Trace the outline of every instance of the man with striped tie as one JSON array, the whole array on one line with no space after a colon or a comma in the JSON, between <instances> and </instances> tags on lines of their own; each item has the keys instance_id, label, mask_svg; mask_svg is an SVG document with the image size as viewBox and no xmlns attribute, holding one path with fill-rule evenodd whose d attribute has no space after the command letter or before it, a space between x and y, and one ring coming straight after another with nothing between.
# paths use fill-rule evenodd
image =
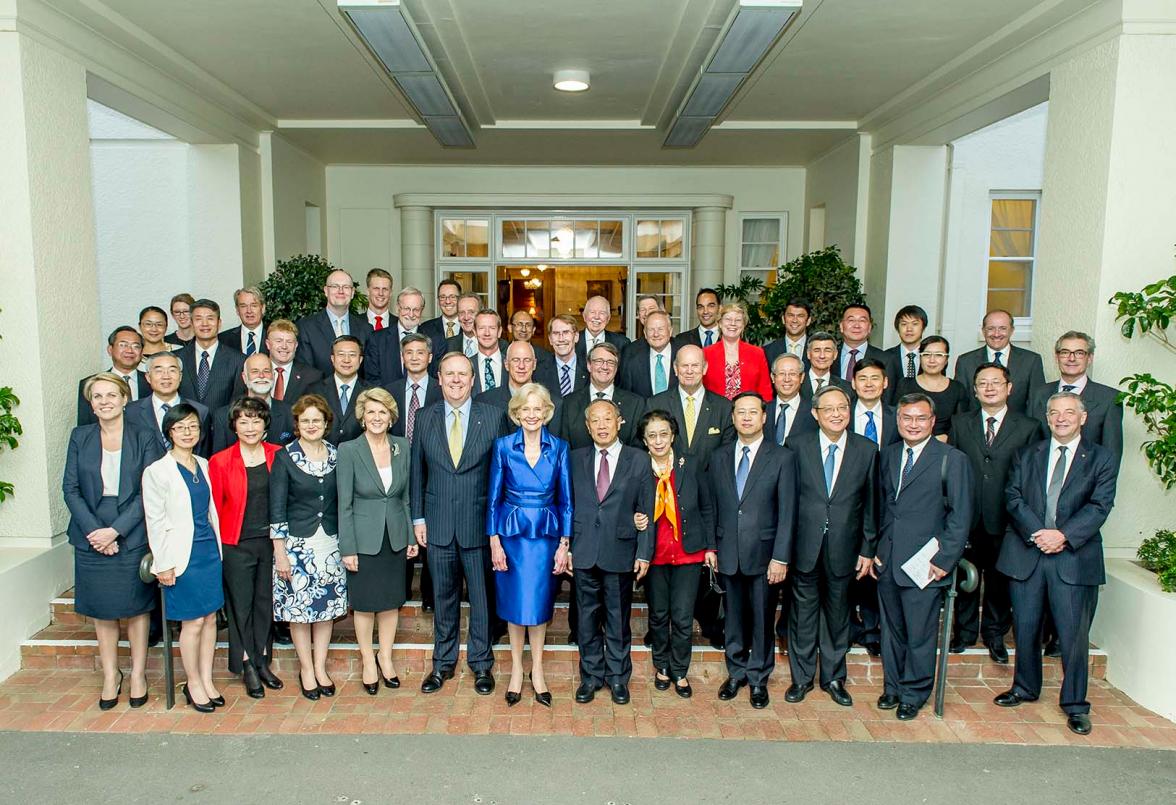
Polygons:
<instances>
[{"instance_id":1,"label":"man with striped tie","mask_svg":"<svg viewBox=\"0 0 1176 805\"><path fill-rule=\"evenodd\" d=\"M906 305L897 312L894 318L894 328L900 339L899 344L884 350L898 366L901 378L914 378L918 373L920 364L919 355L921 341L928 323L928 316L925 310L918 305Z\"/></svg>"},{"instance_id":2,"label":"man with striped tie","mask_svg":"<svg viewBox=\"0 0 1176 805\"><path fill-rule=\"evenodd\" d=\"M462 287L457 281L447 277L438 283L436 291L436 300L440 315L421 323L419 331L433 340L434 345L441 344L458 334L461 330L461 323L458 316L458 301L462 293Z\"/></svg>"},{"instance_id":3,"label":"man with striped tie","mask_svg":"<svg viewBox=\"0 0 1176 805\"><path fill-rule=\"evenodd\" d=\"M560 396L565 398L588 382L589 375L586 361L581 361L575 348L578 340L578 331L576 319L569 314L559 314L550 318L547 327L548 341L552 348L554 368Z\"/></svg>"},{"instance_id":4,"label":"man with striped tie","mask_svg":"<svg viewBox=\"0 0 1176 805\"><path fill-rule=\"evenodd\" d=\"M247 357L258 352L268 354L265 338L266 334L263 322L265 307L264 295L258 286L254 285L239 289L234 294L234 301L237 314L240 321L240 326L227 329L217 334L220 343L243 354Z\"/></svg>"}]
</instances>

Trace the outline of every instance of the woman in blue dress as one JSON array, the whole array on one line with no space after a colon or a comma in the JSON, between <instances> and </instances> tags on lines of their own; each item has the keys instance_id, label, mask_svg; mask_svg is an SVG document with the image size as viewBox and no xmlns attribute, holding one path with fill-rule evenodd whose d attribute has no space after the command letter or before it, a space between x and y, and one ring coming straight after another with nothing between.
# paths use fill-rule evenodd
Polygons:
<instances>
[{"instance_id":1,"label":"woman in blue dress","mask_svg":"<svg viewBox=\"0 0 1176 805\"><path fill-rule=\"evenodd\" d=\"M209 486L207 460L192 453L202 436L198 411L187 403L179 403L166 412L160 427L171 448L168 453L145 469L142 482L142 493L148 539L153 557L152 571L163 587L167 619L181 621L180 652L187 680L182 689L186 700L196 711L208 713L226 703L213 683L212 670L216 644L216 612L224 606L219 520Z\"/></svg>"},{"instance_id":2,"label":"woman in blue dress","mask_svg":"<svg viewBox=\"0 0 1176 805\"><path fill-rule=\"evenodd\" d=\"M542 662L546 628L552 617L559 576L567 571L570 536L572 531L572 506L567 442L551 435L545 426L553 417L554 405L545 387L531 382L523 386L508 404L508 416L521 427L515 434L497 439L492 456L487 509L487 528L496 583L498 615L507 622L512 656L511 677L504 697L511 707L520 700L523 677L522 659L525 639L529 629L532 660L531 679L536 701L550 708L551 696L543 674Z\"/></svg>"}]
</instances>

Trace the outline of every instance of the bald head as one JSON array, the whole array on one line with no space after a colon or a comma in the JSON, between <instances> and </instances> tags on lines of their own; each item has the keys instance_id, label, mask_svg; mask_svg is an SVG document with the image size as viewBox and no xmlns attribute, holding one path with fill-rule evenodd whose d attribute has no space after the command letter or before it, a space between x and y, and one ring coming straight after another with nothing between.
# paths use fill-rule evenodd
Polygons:
<instances>
[{"instance_id":1,"label":"bald head","mask_svg":"<svg viewBox=\"0 0 1176 805\"><path fill-rule=\"evenodd\" d=\"M680 385L687 394L693 395L701 387L702 379L706 369L706 362L701 348L693 345L685 345L679 349L674 359L674 369Z\"/></svg>"}]
</instances>

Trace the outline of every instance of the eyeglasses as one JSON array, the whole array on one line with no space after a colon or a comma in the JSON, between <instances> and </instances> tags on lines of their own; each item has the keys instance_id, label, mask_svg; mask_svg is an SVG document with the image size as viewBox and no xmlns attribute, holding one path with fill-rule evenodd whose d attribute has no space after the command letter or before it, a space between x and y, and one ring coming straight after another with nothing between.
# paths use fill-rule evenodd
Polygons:
<instances>
[{"instance_id":1,"label":"eyeglasses","mask_svg":"<svg viewBox=\"0 0 1176 805\"><path fill-rule=\"evenodd\" d=\"M920 353L924 357L947 359L949 353L943 352L932 352L929 351Z\"/></svg>"},{"instance_id":2,"label":"eyeglasses","mask_svg":"<svg viewBox=\"0 0 1176 805\"><path fill-rule=\"evenodd\" d=\"M514 329L534 329L535 326L533 322L516 322L512 325Z\"/></svg>"},{"instance_id":3,"label":"eyeglasses","mask_svg":"<svg viewBox=\"0 0 1176 805\"><path fill-rule=\"evenodd\" d=\"M616 367L618 364L617 360L597 358L592 358L589 362L595 365L605 367Z\"/></svg>"},{"instance_id":4,"label":"eyeglasses","mask_svg":"<svg viewBox=\"0 0 1176 805\"><path fill-rule=\"evenodd\" d=\"M143 345L139 342L117 341L114 346L118 349L130 349L141 350Z\"/></svg>"},{"instance_id":5,"label":"eyeglasses","mask_svg":"<svg viewBox=\"0 0 1176 805\"><path fill-rule=\"evenodd\" d=\"M200 425L197 423L192 423L190 424L177 424L172 426L171 431L186 434L200 433Z\"/></svg>"},{"instance_id":6,"label":"eyeglasses","mask_svg":"<svg viewBox=\"0 0 1176 805\"><path fill-rule=\"evenodd\" d=\"M420 315L424 310L423 306L411 307L401 306L397 309L403 314L414 315Z\"/></svg>"},{"instance_id":7,"label":"eyeglasses","mask_svg":"<svg viewBox=\"0 0 1176 805\"><path fill-rule=\"evenodd\" d=\"M328 291L333 291L340 292L353 289L353 285L349 284L338 284L332 283L325 286Z\"/></svg>"},{"instance_id":8,"label":"eyeglasses","mask_svg":"<svg viewBox=\"0 0 1176 805\"><path fill-rule=\"evenodd\" d=\"M437 297L439 301L449 302L450 301L456 301L460 297L456 294L442 294Z\"/></svg>"},{"instance_id":9,"label":"eyeglasses","mask_svg":"<svg viewBox=\"0 0 1176 805\"><path fill-rule=\"evenodd\" d=\"M840 405L836 406L818 406L815 410L826 412L832 414L847 414L850 409L848 405Z\"/></svg>"},{"instance_id":10,"label":"eyeglasses","mask_svg":"<svg viewBox=\"0 0 1176 805\"><path fill-rule=\"evenodd\" d=\"M1085 359L1090 353L1086 350L1076 350L1060 349L1056 351L1057 357L1064 359L1074 358Z\"/></svg>"},{"instance_id":11,"label":"eyeglasses","mask_svg":"<svg viewBox=\"0 0 1176 805\"><path fill-rule=\"evenodd\" d=\"M925 424L934 419L934 415L911 415L901 414L897 417L899 421L905 424Z\"/></svg>"},{"instance_id":12,"label":"eyeglasses","mask_svg":"<svg viewBox=\"0 0 1176 805\"><path fill-rule=\"evenodd\" d=\"M982 388L986 389L991 388L998 388L1007 385L1008 381L1000 380L984 380L982 381L977 381L975 384L977 388Z\"/></svg>"}]
</instances>

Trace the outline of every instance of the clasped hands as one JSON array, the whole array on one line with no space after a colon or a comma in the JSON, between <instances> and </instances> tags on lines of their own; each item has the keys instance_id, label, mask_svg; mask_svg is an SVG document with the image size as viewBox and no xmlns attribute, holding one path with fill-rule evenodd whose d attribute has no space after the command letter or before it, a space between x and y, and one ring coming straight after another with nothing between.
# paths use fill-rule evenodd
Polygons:
<instances>
[{"instance_id":1,"label":"clasped hands","mask_svg":"<svg viewBox=\"0 0 1176 805\"><path fill-rule=\"evenodd\" d=\"M90 532L86 537L87 541L93 550L107 556L112 556L118 553L119 549L117 544L118 532L114 529L110 527L102 527Z\"/></svg>"},{"instance_id":2,"label":"clasped hands","mask_svg":"<svg viewBox=\"0 0 1176 805\"><path fill-rule=\"evenodd\" d=\"M1066 539L1063 533L1056 529L1040 529L1032 534L1032 540L1037 547L1045 554L1053 554L1060 553L1064 548Z\"/></svg>"},{"instance_id":3,"label":"clasped hands","mask_svg":"<svg viewBox=\"0 0 1176 805\"><path fill-rule=\"evenodd\" d=\"M499 572L507 572L508 566L505 552L499 535L491 535L489 539L492 570ZM553 575L560 575L572 572L572 559L568 543L561 540L556 552L553 565Z\"/></svg>"}]
</instances>

